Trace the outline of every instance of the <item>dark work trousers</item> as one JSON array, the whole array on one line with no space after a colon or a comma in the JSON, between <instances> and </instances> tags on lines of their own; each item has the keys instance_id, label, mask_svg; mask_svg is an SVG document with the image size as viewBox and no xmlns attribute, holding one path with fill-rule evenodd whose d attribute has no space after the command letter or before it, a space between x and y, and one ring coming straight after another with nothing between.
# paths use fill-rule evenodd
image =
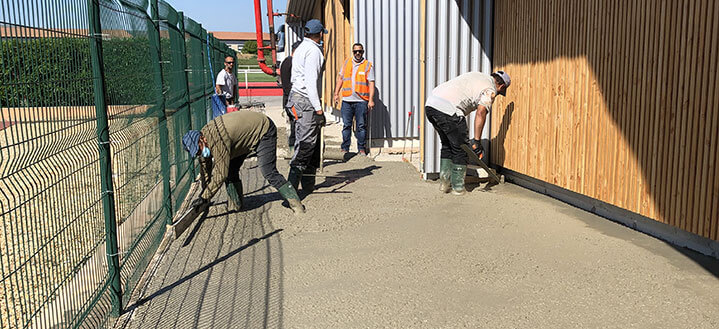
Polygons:
<instances>
[{"instance_id":1,"label":"dark work trousers","mask_svg":"<svg viewBox=\"0 0 719 329\"><path fill-rule=\"evenodd\" d=\"M274 188L278 189L288 182L279 172L276 167L277 128L271 120L270 126L265 135L261 138L256 147L256 153L258 165L263 176ZM230 160L227 182L240 182L239 171L245 159L245 154Z\"/></svg>"},{"instance_id":2,"label":"dark work trousers","mask_svg":"<svg viewBox=\"0 0 719 329\"><path fill-rule=\"evenodd\" d=\"M287 116L288 116L290 128L290 131L288 135L288 146L290 146L294 147L295 141L296 141L295 134L295 118L291 108L285 107L285 111Z\"/></svg>"},{"instance_id":3,"label":"dark work trousers","mask_svg":"<svg viewBox=\"0 0 719 329\"><path fill-rule=\"evenodd\" d=\"M440 154L441 158L451 159L454 164L461 165L466 165L468 160L467 155L461 147L464 144L469 144L468 131L467 122L465 116L449 115L433 108L429 106L425 106L425 113L427 118L439 135L441 143L441 147Z\"/></svg>"},{"instance_id":4,"label":"dark work trousers","mask_svg":"<svg viewBox=\"0 0 719 329\"><path fill-rule=\"evenodd\" d=\"M309 168L315 168L319 167L320 159L320 129L323 116L316 113L310 102L306 97L293 93L288 102L293 113L296 117L295 126L296 131L295 152L290 162L290 165L299 169L303 172Z\"/></svg>"},{"instance_id":5,"label":"dark work trousers","mask_svg":"<svg viewBox=\"0 0 719 329\"><path fill-rule=\"evenodd\" d=\"M357 142L358 151L366 151L365 145L366 143L366 120L368 105L368 101L351 102L343 101L341 107L341 112L343 123L342 135L343 139L341 146L341 150L348 151L350 146L351 140L352 123L354 118L356 125L355 135Z\"/></svg>"}]
</instances>

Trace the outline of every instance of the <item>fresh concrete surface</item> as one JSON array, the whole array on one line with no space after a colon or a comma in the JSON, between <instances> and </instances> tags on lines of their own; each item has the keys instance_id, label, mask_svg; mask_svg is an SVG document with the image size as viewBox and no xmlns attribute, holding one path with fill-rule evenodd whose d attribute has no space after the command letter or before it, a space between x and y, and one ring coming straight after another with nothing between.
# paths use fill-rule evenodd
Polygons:
<instances>
[{"instance_id":1,"label":"fresh concrete surface","mask_svg":"<svg viewBox=\"0 0 719 329\"><path fill-rule=\"evenodd\" d=\"M324 174L348 178L318 178L318 190L304 198L308 213L294 216L249 160L242 171L247 210L228 214L223 190L208 214L171 244L159 260L139 301L132 303L122 323L128 328L570 328L719 328L719 261L680 249L620 225L511 184L496 186L487 193L475 188L462 197L440 194L436 183L422 181L416 169L407 163L377 161L364 157L356 157L347 162L327 162ZM266 112L275 117L279 108L267 107ZM287 172L286 160L278 160L283 174Z\"/></svg>"}]
</instances>

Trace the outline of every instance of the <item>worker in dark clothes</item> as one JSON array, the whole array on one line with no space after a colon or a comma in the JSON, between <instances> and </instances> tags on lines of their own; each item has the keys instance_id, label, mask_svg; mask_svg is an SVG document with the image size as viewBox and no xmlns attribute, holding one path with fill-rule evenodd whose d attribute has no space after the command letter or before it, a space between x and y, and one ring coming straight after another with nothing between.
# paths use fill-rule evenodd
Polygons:
<instances>
[{"instance_id":1,"label":"worker in dark clothes","mask_svg":"<svg viewBox=\"0 0 719 329\"><path fill-rule=\"evenodd\" d=\"M289 120L290 127L290 131L288 135L289 154L289 158L291 158L294 152L295 136L295 128L294 124L295 120L291 107L287 107L287 103L292 86L291 80L292 60L292 56L297 48L301 43L301 41L296 41L291 48L292 49L291 56L284 59L280 67L280 74L283 91L283 107Z\"/></svg>"},{"instance_id":2,"label":"worker in dark clothes","mask_svg":"<svg viewBox=\"0 0 719 329\"><path fill-rule=\"evenodd\" d=\"M467 168L467 155L460 146L468 143L479 159L483 159L483 152L480 142L481 134L486 121L486 116L489 112L497 95L505 96L511 81L509 75L503 71L498 71L490 75L478 72L468 72L443 83L433 89L425 103L425 113L427 119L438 133L441 142L440 159L440 189L444 194L450 192L455 195L461 195L466 192L464 184ZM466 116L477 110L474 122L474 133L473 140L469 140Z\"/></svg>"},{"instance_id":3,"label":"worker in dark clothes","mask_svg":"<svg viewBox=\"0 0 719 329\"><path fill-rule=\"evenodd\" d=\"M232 210L240 210L243 205L242 199L243 193L242 184L239 171L247 155L254 152L257 157L258 166L263 176L289 203L290 208L296 213L304 213L304 208L295 189L278 171L276 167L276 154L277 132L275 125L268 117L260 113L248 111L236 111L218 117L212 120L199 131L191 130L184 135L182 141L184 147L189 153L191 157L200 156L202 185L203 189L199 198L192 202L192 207L197 207L207 204L224 182L228 196L228 202Z\"/></svg>"}]
</instances>

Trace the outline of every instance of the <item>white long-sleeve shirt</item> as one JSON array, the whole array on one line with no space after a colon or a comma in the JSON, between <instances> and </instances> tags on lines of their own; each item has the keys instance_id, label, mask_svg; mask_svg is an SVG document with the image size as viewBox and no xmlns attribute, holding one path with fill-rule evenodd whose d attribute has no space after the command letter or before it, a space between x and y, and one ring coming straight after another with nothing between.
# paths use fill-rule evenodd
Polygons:
<instances>
[{"instance_id":1,"label":"white long-sleeve shirt","mask_svg":"<svg viewBox=\"0 0 719 329\"><path fill-rule=\"evenodd\" d=\"M303 42L296 49L292 58L292 71L291 76L292 88L292 92L297 93L309 99L315 111L321 111L321 106L319 95L319 91L321 83L321 71L324 61L324 57L320 48L319 44L308 38L304 38Z\"/></svg>"}]
</instances>

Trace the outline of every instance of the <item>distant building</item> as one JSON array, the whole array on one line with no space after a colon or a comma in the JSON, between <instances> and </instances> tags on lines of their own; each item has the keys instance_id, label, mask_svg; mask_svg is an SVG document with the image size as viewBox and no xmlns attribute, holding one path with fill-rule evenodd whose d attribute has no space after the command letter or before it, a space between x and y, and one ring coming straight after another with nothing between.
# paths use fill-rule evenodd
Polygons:
<instances>
[{"instance_id":1,"label":"distant building","mask_svg":"<svg viewBox=\"0 0 719 329\"><path fill-rule=\"evenodd\" d=\"M221 41L225 43L232 49L240 53L246 41L256 41L257 37L255 32L232 32L214 31L210 31L214 36L216 38ZM269 33L263 33L263 39L265 46L270 44L269 43L270 38Z\"/></svg>"}]
</instances>

